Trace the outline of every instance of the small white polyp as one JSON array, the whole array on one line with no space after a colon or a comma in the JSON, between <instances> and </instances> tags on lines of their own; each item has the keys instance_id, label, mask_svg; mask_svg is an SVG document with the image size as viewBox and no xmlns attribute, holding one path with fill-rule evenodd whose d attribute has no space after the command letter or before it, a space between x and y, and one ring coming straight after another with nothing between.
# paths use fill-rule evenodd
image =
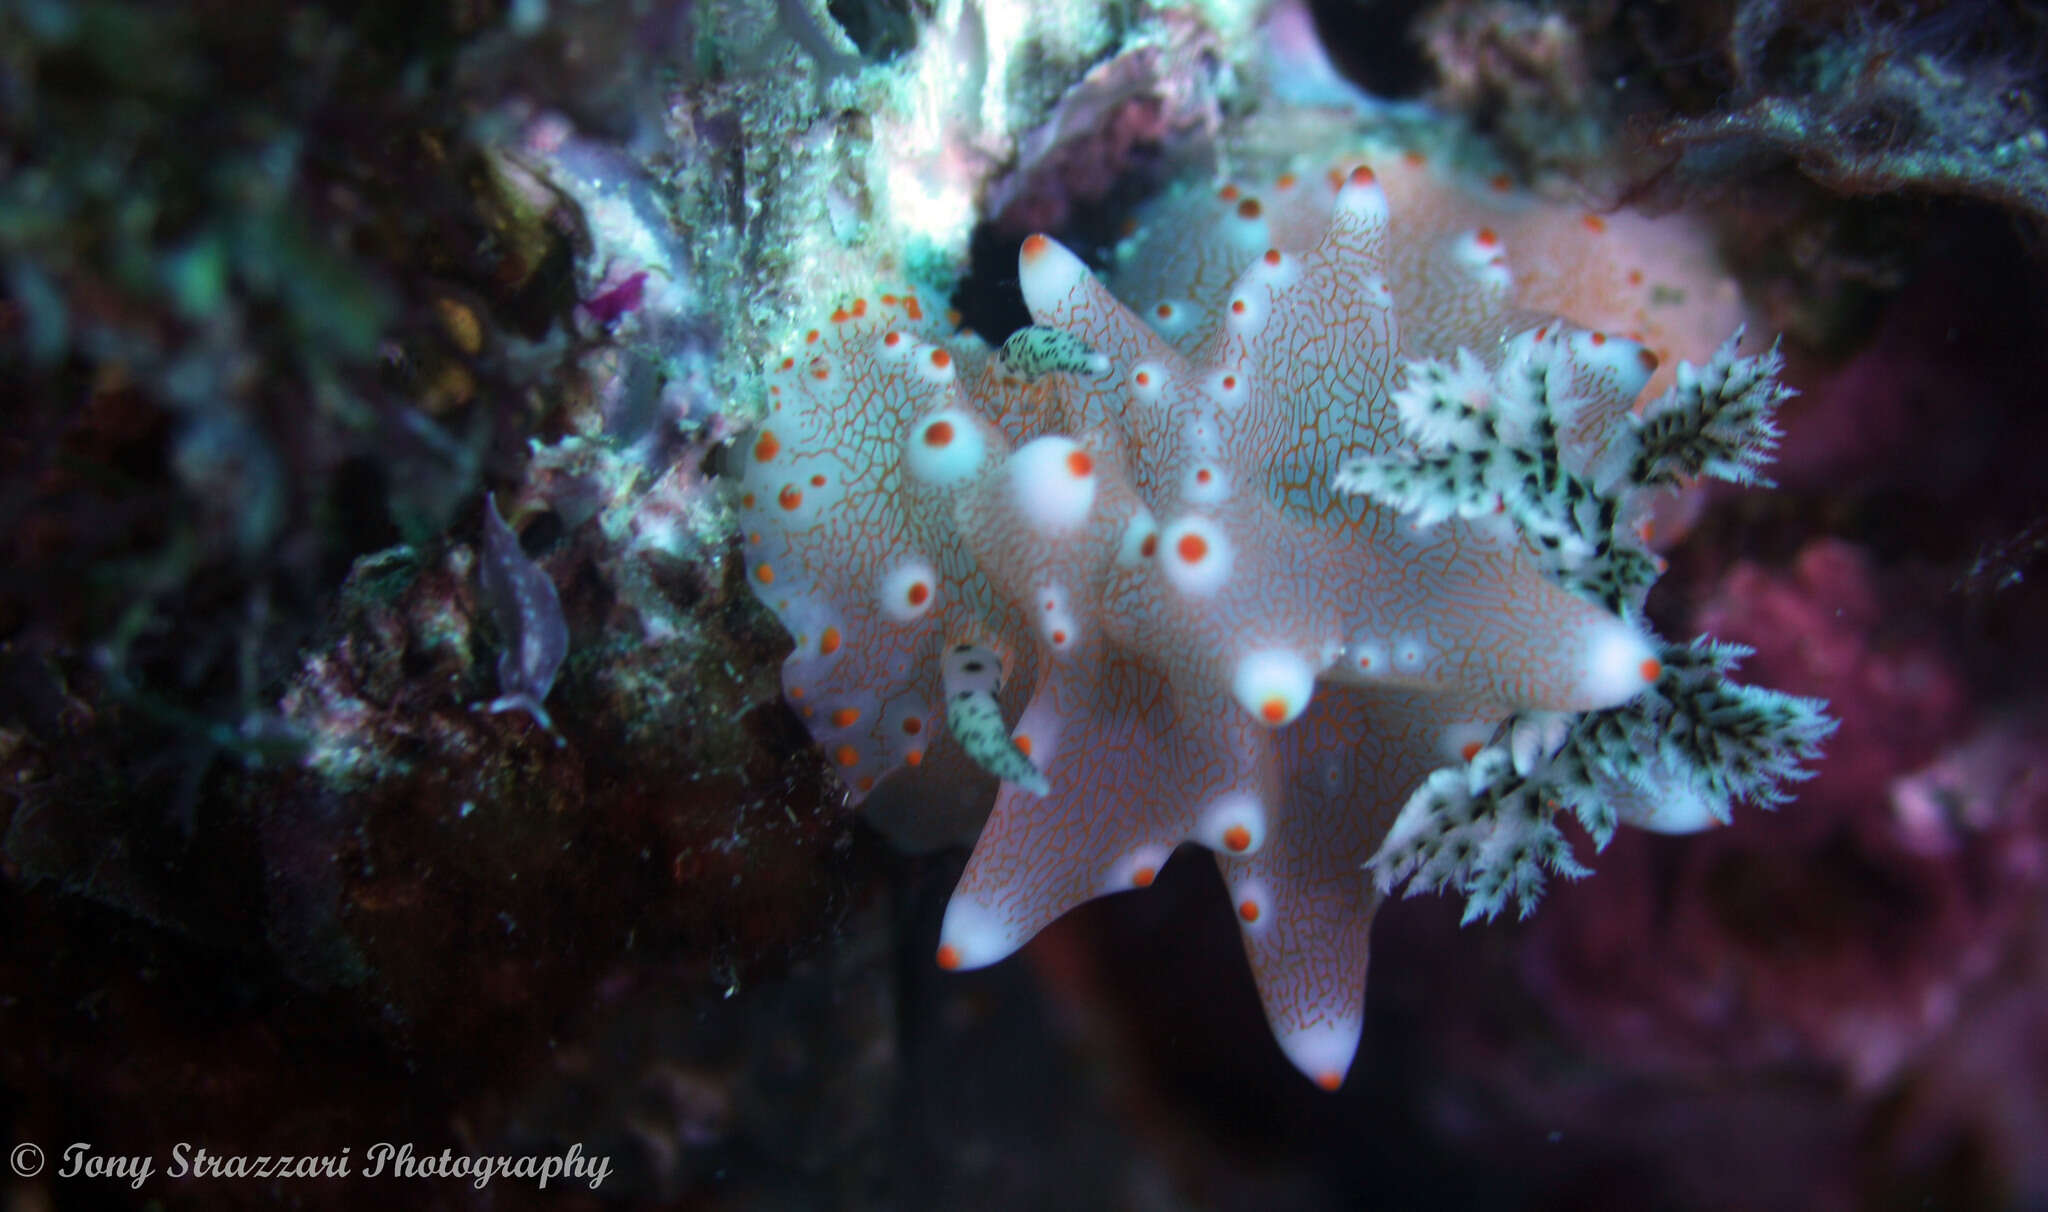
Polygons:
<instances>
[{"instance_id":1,"label":"small white polyp","mask_svg":"<svg viewBox=\"0 0 2048 1212\"><path fill-rule=\"evenodd\" d=\"M1615 705L1634 697L1652 684L1655 676L1644 676L1657 666L1655 651L1644 637L1619 619L1610 619L1589 630L1586 636L1576 709L1595 709Z\"/></svg>"},{"instance_id":2,"label":"small white polyp","mask_svg":"<svg viewBox=\"0 0 2048 1212\"><path fill-rule=\"evenodd\" d=\"M1313 694L1315 672L1309 663L1293 652L1282 649L1267 649L1252 652L1241 658L1233 671L1232 690L1238 702L1254 719L1267 726L1279 727L1292 722L1306 709Z\"/></svg>"},{"instance_id":3,"label":"small white polyp","mask_svg":"<svg viewBox=\"0 0 2048 1212\"><path fill-rule=\"evenodd\" d=\"M1008 469L1014 505L1030 529L1041 534L1062 534L1085 522L1094 504L1096 483L1091 457L1072 439L1057 435L1038 438L1017 449L1011 456Z\"/></svg>"}]
</instances>

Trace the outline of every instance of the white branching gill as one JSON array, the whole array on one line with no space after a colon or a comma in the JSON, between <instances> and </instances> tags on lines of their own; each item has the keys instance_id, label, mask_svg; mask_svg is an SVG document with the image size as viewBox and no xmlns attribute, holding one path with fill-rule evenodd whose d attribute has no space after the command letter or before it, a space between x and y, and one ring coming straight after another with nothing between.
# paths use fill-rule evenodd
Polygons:
<instances>
[{"instance_id":1,"label":"white branching gill","mask_svg":"<svg viewBox=\"0 0 2048 1212\"><path fill-rule=\"evenodd\" d=\"M1652 493L1704 476L1757 485L1779 438L1774 409L1794 393L1776 378L1783 363L1776 350L1739 358L1737 333L1702 367L1680 364L1674 385L1641 414L1578 394L1561 370L1564 333L1536 332L1505 341L1496 368L1463 350L1451 361L1417 361L1395 399L1413 448L1350 460L1336 478L1336 486L1409 513L1422 525L1503 515L1513 522L1561 585L1634 618L1662 563L1637 542L1633 527ZM1512 899L1524 916L1538 903L1547 873L1574 879L1587 874L1554 819L1571 811L1603 849L1619 822L1664 832L1688 832L1728 822L1738 799L1773 808L1785 800L1836 725L1821 702L1734 683L1727 677L1749 650L1700 637L1689 644L1662 642L1655 685L1628 702L1598 712L1514 716L1468 763L1437 770L1414 792L1368 867L1382 891L1457 889L1467 897L1465 921L1494 917Z\"/></svg>"},{"instance_id":2,"label":"white branching gill","mask_svg":"<svg viewBox=\"0 0 2048 1212\"><path fill-rule=\"evenodd\" d=\"M1710 477L1737 483L1772 486L1760 473L1773 454L1781 435L1774 418L1775 408L1795 393L1776 379L1784 363L1775 343L1769 351L1752 357L1737 357L1736 350L1743 334L1739 329L1700 369L1681 361L1673 386L1634 421L1636 453L1627 470L1627 482L1641 487L1677 486L1694 477Z\"/></svg>"}]
</instances>

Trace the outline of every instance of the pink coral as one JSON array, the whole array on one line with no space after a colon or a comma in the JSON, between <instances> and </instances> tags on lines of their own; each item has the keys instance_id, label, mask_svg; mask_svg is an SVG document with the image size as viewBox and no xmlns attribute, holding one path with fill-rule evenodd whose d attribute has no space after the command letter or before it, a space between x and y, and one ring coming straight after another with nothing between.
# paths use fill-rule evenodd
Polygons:
<instances>
[{"instance_id":1,"label":"pink coral","mask_svg":"<svg viewBox=\"0 0 2048 1212\"><path fill-rule=\"evenodd\" d=\"M1699 353L1695 334L1726 320L1732 295L1675 269L1699 247L1683 224L1539 209L1495 186L1462 191L1410 156L1356 169L1176 194L1127 248L1117 283L1145 312L1121 304L1071 253L1041 235L1024 242L1019 275L1034 322L994 356L976 341L935 336L915 295L852 299L769 371L770 414L741 461L748 579L796 637L783 685L859 801L957 797L991 772L1005 780L947 912L937 957L946 968L992 964L1081 901L1148 884L1179 843L1208 847L1222 868L1270 1024L1291 1061L1327 1088L1340 1084L1358 1046L1369 926L1381 896L1365 869L1410 793L1431 770L1471 757L1511 713L1588 711L1630 700L1660 675L1650 638L1635 624L1553 584L1513 530L1489 518L1417 525L1332 487L1342 460L1392 451L1403 437L1391 394L1403 360L1499 350L1506 336L1532 328L1582 409L1562 442L1582 454L1601 447L1669 352Z\"/></svg>"}]
</instances>

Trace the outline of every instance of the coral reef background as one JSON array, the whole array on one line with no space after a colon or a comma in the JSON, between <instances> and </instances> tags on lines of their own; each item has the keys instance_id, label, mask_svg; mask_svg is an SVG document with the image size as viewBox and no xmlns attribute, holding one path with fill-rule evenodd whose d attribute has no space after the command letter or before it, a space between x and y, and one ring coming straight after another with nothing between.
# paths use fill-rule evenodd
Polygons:
<instances>
[{"instance_id":1,"label":"coral reef background","mask_svg":"<svg viewBox=\"0 0 2048 1212\"><path fill-rule=\"evenodd\" d=\"M385 1140L485 1154L583 1148L614 1161L601 1191L445 1181L123 1182L0 1175L8 1208L346 1206L395 1197L420 1207L2037 1208L2048 1204L2048 491L2038 377L2048 310L2044 18L2031 4L1393 2L1154 7L779 0L441 0L162 6L111 0L3 0L0 25L0 1117L8 1142L89 1142L105 1153L318 1153ZM751 374L791 316L853 281L904 278L993 338L1020 322L1014 250L1035 229L1100 258L1140 200L1213 157L1219 131L1266 106L1361 104L1358 91L1463 121L1524 181L1598 204L1688 205L1711 218L1763 329L1784 332L1795 386L1774 492L1700 496L1649 607L1661 630L1750 644L1747 680L1830 701L1843 726L1796 803L1697 838L1626 835L1527 922L1460 929L1455 899L1416 898L1381 915L1362 1060L1338 1097L1301 1083L1265 1034L1234 937L1201 864L1170 863L1147 898L1086 906L998 968L954 977L928 961L959 850L908 855L846 811L774 679L788 640L742 587L720 474L727 439L761 407ZM516 542L493 546L486 492ZM545 711L488 709L521 693Z\"/></svg>"}]
</instances>

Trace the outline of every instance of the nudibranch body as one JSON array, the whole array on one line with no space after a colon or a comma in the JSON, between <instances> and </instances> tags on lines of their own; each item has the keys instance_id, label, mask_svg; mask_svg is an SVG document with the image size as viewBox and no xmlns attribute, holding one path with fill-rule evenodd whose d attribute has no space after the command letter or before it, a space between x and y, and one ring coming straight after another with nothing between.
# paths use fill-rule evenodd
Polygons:
<instances>
[{"instance_id":1,"label":"nudibranch body","mask_svg":"<svg viewBox=\"0 0 2048 1212\"><path fill-rule=\"evenodd\" d=\"M1473 758L1508 720L1596 710L1631 700L1660 678L1659 646L1637 621L1559 586L1534 545L1504 519L1452 517L1428 526L1334 486L1340 465L1408 444L1396 398L1408 363L1471 351L1490 363L1542 345L1556 385L1578 403L1556 446L1597 480L1611 433L1672 357L1703 352L1735 325L1733 294L1699 273L1700 240L1681 223L1537 207L1493 185L1446 186L1412 156L1170 196L1119 254L1116 297L1072 253L1042 235L1024 241L1018 271L1033 323L997 351L940 330L915 294L852 297L769 369L769 415L742 450L741 511L749 582L795 636L784 689L859 803L877 789L1003 780L942 923L937 962L962 969L997 962L1083 900L1148 885L1176 847L1192 841L1216 856L1272 1029L1292 1063L1326 1088L1342 1084L1361 1034L1369 926L1383 894L1367 868L1411 794L1432 772Z\"/></svg>"}]
</instances>

